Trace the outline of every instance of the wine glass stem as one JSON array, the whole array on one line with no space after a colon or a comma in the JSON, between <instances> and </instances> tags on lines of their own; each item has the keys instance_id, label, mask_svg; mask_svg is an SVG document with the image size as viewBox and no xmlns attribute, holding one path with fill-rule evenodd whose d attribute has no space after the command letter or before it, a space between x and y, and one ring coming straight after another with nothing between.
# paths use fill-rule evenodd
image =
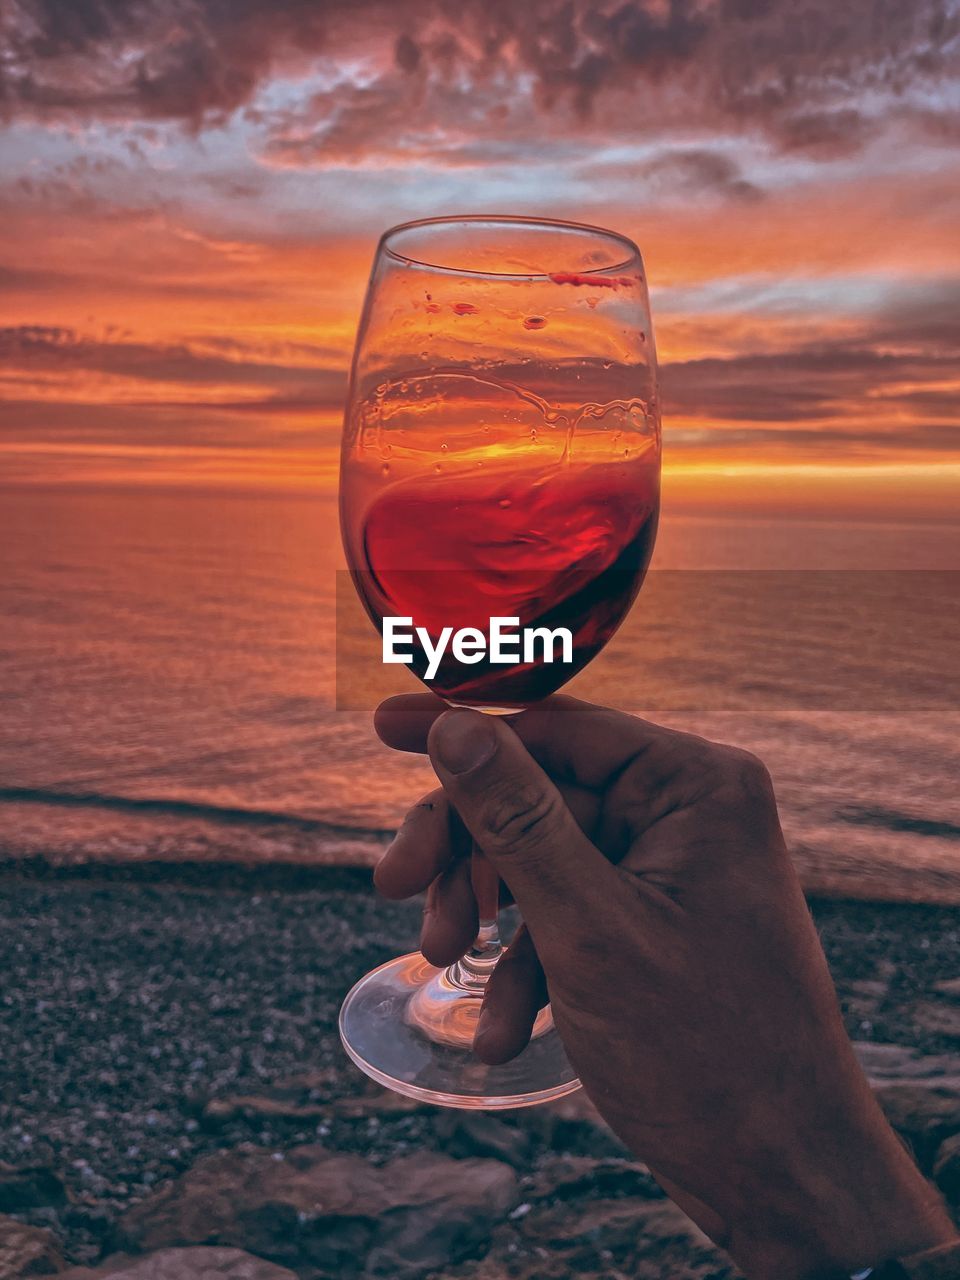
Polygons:
<instances>
[{"instance_id":1,"label":"wine glass stem","mask_svg":"<svg viewBox=\"0 0 960 1280\"><path fill-rule=\"evenodd\" d=\"M482 989L500 957L503 947L500 937L498 921L499 897L499 875L478 847L474 845L471 857L471 878L478 906L479 924L477 937L468 952L448 970L448 976L457 986Z\"/></svg>"}]
</instances>

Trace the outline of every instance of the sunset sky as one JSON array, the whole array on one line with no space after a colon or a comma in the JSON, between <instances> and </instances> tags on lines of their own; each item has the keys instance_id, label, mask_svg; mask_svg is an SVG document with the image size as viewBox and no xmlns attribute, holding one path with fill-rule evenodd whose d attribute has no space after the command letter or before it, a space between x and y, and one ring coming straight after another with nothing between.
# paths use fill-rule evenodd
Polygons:
<instances>
[{"instance_id":1,"label":"sunset sky","mask_svg":"<svg viewBox=\"0 0 960 1280\"><path fill-rule=\"evenodd\" d=\"M819 509L949 516L960 491L960 78L960 17L953 0L483 0L398 0L9 0L0 27L0 398L0 473L15 482L133 480L332 486L347 363L373 245L386 225L450 211L543 214L609 225L637 240L647 261L661 361L668 485L690 502L778 502Z\"/></svg>"}]
</instances>

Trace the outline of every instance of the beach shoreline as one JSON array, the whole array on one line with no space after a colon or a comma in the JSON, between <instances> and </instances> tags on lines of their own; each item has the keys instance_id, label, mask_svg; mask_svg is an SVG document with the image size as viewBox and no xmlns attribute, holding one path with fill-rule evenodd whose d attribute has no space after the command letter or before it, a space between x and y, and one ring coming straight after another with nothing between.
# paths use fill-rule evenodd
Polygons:
<instances>
[{"instance_id":1,"label":"beach shoreline","mask_svg":"<svg viewBox=\"0 0 960 1280\"><path fill-rule=\"evenodd\" d=\"M167 1180L179 1178L200 1159L249 1144L281 1153L312 1142L378 1163L415 1151L450 1149L451 1120L438 1110L382 1107L341 1051L335 1026L339 1003L348 986L368 968L415 946L421 905L387 903L373 895L368 869L291 866L103 864L57 866L35 860L0 865L0 960L7 978L0 1004L2 1130L0 1157L9 1167L46 1167L65 1189L62 1204L24 1207L21 1220L52 1231L67 1260L89 1265L116 1245L123 1215ZM810 904L833 972L851 1035L859 1042L951 1058L960 1077L960 1001L942 985L960 976L960 921L949 907L813 899ZM543 1162L574 1155L595 1160L627 1158L610 1135L594 1127L570 1132L571 1152L546 1137L536 1109L495 1123L517 1133L525 1155L514 1162L520 1180L541 1177ZM452 1153L474 1154L462 1134Z\"/></svg>"}]
</instances>

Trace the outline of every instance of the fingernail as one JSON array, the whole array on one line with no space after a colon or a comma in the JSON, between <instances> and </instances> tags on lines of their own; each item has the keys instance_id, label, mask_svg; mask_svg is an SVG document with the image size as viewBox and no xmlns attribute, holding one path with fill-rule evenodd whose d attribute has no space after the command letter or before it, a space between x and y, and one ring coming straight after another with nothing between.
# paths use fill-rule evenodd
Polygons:
<instances>
[{"instance_id":1,"label":"fingernail","mask_svg":"<svg viewBox=\"0 0 960 1280\"><path fill-rule=\"evenodd\" d=\"M439 761L449 772L456 775L466 773L485 763L496 753L497 739L494 727L488 718L481 713L463 709L445 713L436 723L434 734L434 744Z\"/></svg>"}]
</instances>

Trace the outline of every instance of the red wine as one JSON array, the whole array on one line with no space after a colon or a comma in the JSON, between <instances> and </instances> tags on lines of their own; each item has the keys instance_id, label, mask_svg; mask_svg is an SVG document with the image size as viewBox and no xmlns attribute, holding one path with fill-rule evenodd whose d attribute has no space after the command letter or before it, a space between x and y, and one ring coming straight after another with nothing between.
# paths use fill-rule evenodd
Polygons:
<instances>
[{"instance_id":1,"label":"red wine","mask_svg":"<svg viewBox=\"0 0 960 1280\"><path fill-rule=\"evenodd\" d=\"M519 708L553 692L591 660L615 632L638 592L653 549L658 511L658 472L655 460L645 456L627 461L581 465L563 463L546 471L500 467L399 480L380 492L363 514L345 506L346 539L356 586L372 618L379 626L384 616L409 616L435 640L444 627L475 627L487 633L491 616L518 618L520 627L568 628L573 636L573 663L536 661L509 666L484 660L468 667L447 652L429 688L451 701L478 706ZM425 655L416 651L412 669L422 677L426 669Z\"/></svg>"}]
</instances>

